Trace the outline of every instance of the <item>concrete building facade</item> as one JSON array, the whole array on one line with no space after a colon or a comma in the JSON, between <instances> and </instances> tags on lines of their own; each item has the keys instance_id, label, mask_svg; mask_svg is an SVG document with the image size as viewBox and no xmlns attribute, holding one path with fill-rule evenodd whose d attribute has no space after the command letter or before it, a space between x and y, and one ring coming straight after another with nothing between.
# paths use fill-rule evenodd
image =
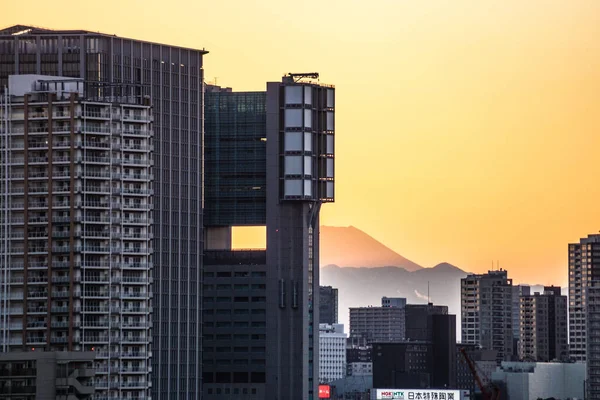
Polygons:
<instances>
[{"instance_id":1,"label":"concrete building facade","mask_svg":"<svg viewBox=\"0 0 600 400\"><path fill-rule=\"evenodd\" d=\"M551 363L517 362L502 362L491 375L492 382L501 387L507 400L532 400L553 398L558 399L584 399L585 363Z\"/></svg>"},{"instance_id":2,"label":"concrete building facade","mask_svg":"<svg viewBox=\"0 0 600 400\"><path fill-rule=\"evenodd\" d=\"M406 299L402 298L390 298L382 297L382 307L364 307L350 308L350 338L364 338L366 343L381 342L396 342L405 340L405 311Z\"/></svg>"},{"instance_id":3,"label":"concrete building facade","mask_svg":"<svg viewBox=\"0 0 600 400\"><path fill-rule=\"evenodd\" d=\"M341 324L319 324L319 377L320 383L329 383L335 380L343 378L347 374L346 353L346 346L347 336L344 332L344 326Z\"/></svg>"},{"instance_id":4,"label":"concrete building facade","mask_svg":"<svg viewBox=\"0 0 600 400\"><path fill-rule=\"evenodd\" d=\"M573 361L586 361L586 335L587 331L586 324L586 290L592 281L600 280L600 234L593 234L581 239L579 243L569 243L569 334L570 356Z\"/></svg>"},{"instance_id":5,"label":"concrete building facade","mask_svg":"<svg viewBox=\"0 0 600 400\"><path fill-rule=\"evenodd\" d=\"M561 295L561 289L557 287L545 287L542 294L537 292L532 295L521 296L520 301L521 305L519 354L520 360L543 362L568 360L567 307L567 297Z\"/></svg>"},{"instance_id":6,"label":"concrete building facade","mask_svg":"<svg viewBox=\"0 0 600 400\"><path fill-rule=\"evenodd\" d=\"M462 331L462 344L479 344L485 349L497 350L498 361L510 360L513 355L513 330L512 325L513 317L512 298L513 294L512 281L505 270L498 270L479 275L469 275L461 280L461 309Z\"/></svg>"},{"instance_id":7,"label":"concrete building facade","mask_svg":"<svg viewBox=\"0 0 600 400\"><path fill-rule=\"evenodd\" d=\"M0 353L0 397L4 400L77 400L92 399L96 392L94 382L95 371L93 367L93 361L96 355L94 352L48 352L40 351Z\"/></svg>"},{"instance_id":8,"label":"concrete building facade","mask_svg":"<svg viewBox=\"0 0 600 400\"><path fill-rule=\"evenodd\" d=\"M152 114L148 99L114 93L84 92L85 82L79 79L36 75L14 75L9 77L9 86L0 105L0 129L4 152L1 159L3 173L1 211L3 241L0 253L2 264L0 327L2 352L46 350L51 351L94 351L97 355L94 366L97 374L95 384L101 394L109 396L149 397L151 338L152 258L151 191L153 177L151 171Z\"/></svg>"},{"instance_id":9,"label":"concrete building facade","mask_svg":"<svg viewBox=\"0 0 600 400\"><path fill-rule=\"evenodd\" d=\"M373 372L373 366L372 362L349 362L348 365L347 376L372 376Z\"/></svg>"},{"instance_id":10,"label":"concrete building facade","mask_svg":"<svg viewBox=\"0 0 600 400\"><path fill-rule=\"evenodd\" d=\"M385 297L386 296L382 297L382 307L398 307L403 308L406 306L407 302L406 303L406 298L393 298Z\"/></svg>"},{"instance_id":11,"label":"concrete building facade","mask_svg":"<svg viewBox=\"0 0 600 400\"><path fill-rule=\"evenodd\" d=\"M0 87L7 85L9 74L37 74L81 78L101 92L113 91L113 85L118 85L117 95L149 96L151 100L154 135L149 145L153 150L153 190L152 288L153 296L152 309L152 394L154 399L200 398L201 393L202 259L203 241L202 222L203 192L203 56L207 51L165 45L124 38L109 34L79 30L53 30L19 25L0 30ZM131 146L142 146L134 138Z\"/></svg>"}]
</instances>

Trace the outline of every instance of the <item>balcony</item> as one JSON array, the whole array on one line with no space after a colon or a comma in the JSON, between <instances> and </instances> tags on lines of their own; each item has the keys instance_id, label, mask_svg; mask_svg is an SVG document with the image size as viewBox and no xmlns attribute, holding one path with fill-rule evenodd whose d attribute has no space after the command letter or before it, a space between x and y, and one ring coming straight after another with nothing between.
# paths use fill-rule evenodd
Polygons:
<instances>
[{"instance_id":1,"label":"balcony","mask_svg":"<svg viewBox=\"0 0 600 400\"><path fill-rule=\"evenodd\" d=\"M83 114L85 118L92 119L98 119L107 120L111 119L111 115L110 111L106 110L104 111L87 111Z\"/></svg>"}]
</instances>

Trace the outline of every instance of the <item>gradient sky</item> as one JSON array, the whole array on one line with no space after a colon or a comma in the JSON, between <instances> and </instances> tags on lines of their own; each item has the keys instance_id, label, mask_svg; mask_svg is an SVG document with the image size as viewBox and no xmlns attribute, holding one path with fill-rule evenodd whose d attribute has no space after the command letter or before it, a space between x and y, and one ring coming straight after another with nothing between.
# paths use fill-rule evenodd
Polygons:
<instances>
[{"instance_id":1,"label":"gradient sky","mask_svg":"<svg viewBox=\"0 0 600 400\"><path fill-rule=\"evenodd\" d=\"M337 85L336 146L336 203L323 207L322 224L358 227L413 261L428 267L445 260L469 271L484 272L496 259L517 282L566 284L567 244L600 229L600 0L481 0L403 0L341 1L227 0L213 1L105 0L88 9L83 1L35 1L26 3L4 0L0 14L0 26L27 24L50 28L83 29L209 50L205 66L207 80L239 90L263 90L267 80L277 80L286 72L319 71L323 82Z\"/></svg>"}]
</instances>

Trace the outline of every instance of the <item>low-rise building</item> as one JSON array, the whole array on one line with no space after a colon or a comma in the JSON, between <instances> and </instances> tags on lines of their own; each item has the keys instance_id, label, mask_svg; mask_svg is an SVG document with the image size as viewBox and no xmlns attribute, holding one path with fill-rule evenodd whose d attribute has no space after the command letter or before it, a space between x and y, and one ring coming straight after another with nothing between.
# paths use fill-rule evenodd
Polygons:
<instances>
[{"instance_id":1,"label":"low-rise building","mask_svg":"<svg viewBox=\"0 0 600 400\"><path fill-rule=\"evenodd\" d=\"M502 387L507 400L532 400L552 398L557 399L584 399L584 383L586 375L586 363L546 363L524 362L502 362L500 366L492 373L491 378L494 383Z\"/></svg>"},{"instance_id":2,"label":"low-rise building","mask_svg":"<svg viewBox=\"0 0 600 400\"><path fill-rule=\"evenodd\" d=\"M0 399L5 400L15 399L22 400L70 400L91 399L95 393L94 378L95 372L93 365L96 354L92 352L57 352L30 351L26 352L16 352L0 353Z\"/></svg>"},{"instance_id":3,"label":"low-rise building","mask_svg":"<svg viewBox=\"0 0 600 400\"><path fill-rule=\"evenodd\" d=\"M319 324L319 379L321 383L328 383L336 379L340 379L346 376L346 346L347 336L344 332L344 324Z\"/></svg>"}]
</instances>

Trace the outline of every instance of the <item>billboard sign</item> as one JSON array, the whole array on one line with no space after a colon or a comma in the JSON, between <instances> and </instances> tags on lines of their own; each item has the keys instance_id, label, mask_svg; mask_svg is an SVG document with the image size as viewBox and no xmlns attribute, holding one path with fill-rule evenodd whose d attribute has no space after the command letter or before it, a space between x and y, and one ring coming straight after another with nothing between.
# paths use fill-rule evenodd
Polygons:
<instances>
[{"instance_id":1,"label":"billboard sign","mask_svg":"<svg viewBox=\"0 0 600 400\"><path fill-rule=\"evenodd\" d=\"M329 399L331 395L330 385L319 385L319 394L318 398L323 399Z\"/></svg>"},{"instance_id":2,"label":"billboard sign","mask_svg":"<svg viewBox=\"0 0 600 400\"><path fill-rule=\"evenodd\" d=\"M371 399L374 400L461 400L460 390L415 389L372 389Z\"/></svg>"}]
</instances>

